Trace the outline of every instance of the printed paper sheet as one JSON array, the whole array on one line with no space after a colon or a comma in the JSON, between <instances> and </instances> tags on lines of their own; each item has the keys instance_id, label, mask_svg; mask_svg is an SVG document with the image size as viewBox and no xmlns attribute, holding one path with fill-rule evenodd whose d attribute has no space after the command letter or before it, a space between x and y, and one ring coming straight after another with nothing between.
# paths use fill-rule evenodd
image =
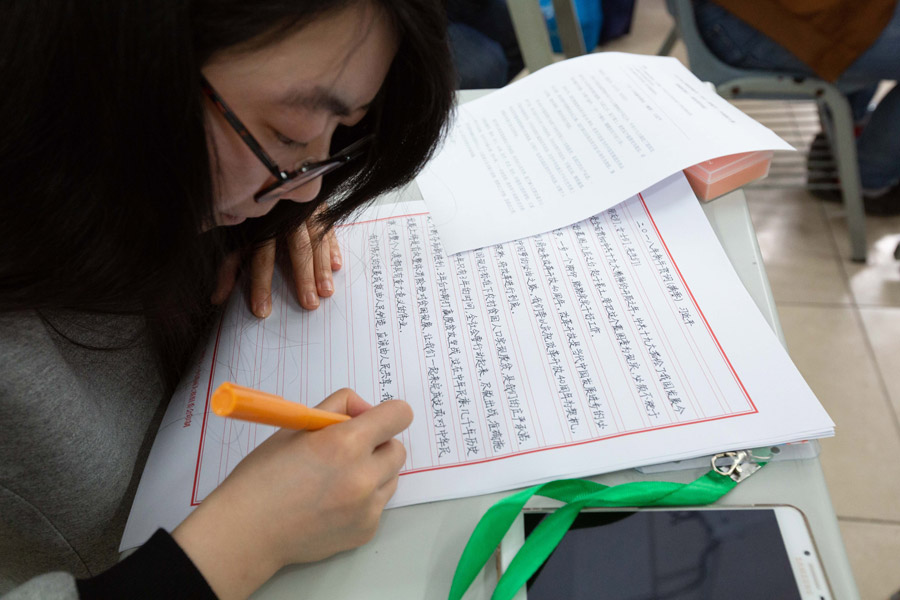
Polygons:
<instances>
[{"instance_id":1,"label":"printed paper sheet","mask_svg":"<svg viewBox=\"0 0 900 600\"><path fill-rule=\"evenodd\" d=\"M346 264L336 277L336 293L312 313L298 307L290 283L276 278L272 316L262 322L250 314L241 295L234 296L193 375L174 396L149 458L122 544L124 549L143 542L159 525L172 529L227 476L236 464L274 431L273 427L220 418L209 412L209 395L223 380L251 386L312 406L340 387L351 387L371 402L402 397L414 407L415 423L400 436L408 451L393 506L492 492L565 476L581 476L716 452L829 435L834 427L740 284L684 178L680 174L621 204L582 222L538 236L450 256L444 252L433 222L421 203L386 205L337 230Z\"/></svg>"},{"instance_id":2,"label":"printed paper sheet","mask_svg":"<svg viewBox=\"0 0 900 600\"><path fill-rule=\"evenodd\" d=\"M457 118L444 145L417 180L449 254L546 232L584 219L614 205L682 169L716 157L759 150L791 150L790 144L725 101L674 58L603 52L556 63L491 94L459 106Z\"/></svg>"}]
</instances>

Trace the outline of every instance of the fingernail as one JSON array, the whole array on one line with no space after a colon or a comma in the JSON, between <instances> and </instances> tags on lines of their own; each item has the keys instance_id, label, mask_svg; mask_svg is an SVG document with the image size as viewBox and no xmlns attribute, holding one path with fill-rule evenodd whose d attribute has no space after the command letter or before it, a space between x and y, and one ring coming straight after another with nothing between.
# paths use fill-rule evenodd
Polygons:
<instances>
[{"instance_id":1,"label":"fingernail","mask_svg":"<svg viewBox=\"0 0 900 600\"><path fill-rule=\"evenodd\" d=\"M332 257L332 264L337 268L341 267L342 265L342 260L341 256L337 255L336 255Z\"/></svg>"},{"instance_id":2,"label":"fingernail","mask_svg":"<svg viewBox=\"0 0 900 600\"><path fill-rule=\"evenodd\" d=\"M334 289L333 284L331 280L325 280L320 283L321 289L322 287L323 292L329 292L327 293L333 292Z\"/></svg>"},{"instance_id":3,"label":"fingernail","mask_svg":"<svg viewBox=\"0 0 900 600\"><path fill-rule=\"evenodd\" d=\"M307 307L315 307L319 304L317 295L311 292L307 292L304 296L304 301Z\"/></svg>"},{"instance_id":4,"label":"fingernail","mask_svg":"<svg viewBox=\"0 0 900 600\"><path fill-rule=\"evenodd\" d=\"M268 317L271 311L271 300L267 298L263 301L257 304L256 310L255 312L260 318L264 318Z\"/></svg>"}]
</instances>

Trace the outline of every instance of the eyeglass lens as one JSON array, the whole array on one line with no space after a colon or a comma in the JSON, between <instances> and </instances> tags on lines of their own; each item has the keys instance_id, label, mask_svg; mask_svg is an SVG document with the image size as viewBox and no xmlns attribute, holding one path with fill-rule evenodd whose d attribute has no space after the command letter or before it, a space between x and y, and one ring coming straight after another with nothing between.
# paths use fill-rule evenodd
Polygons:
<instances>
[{"instance_id":1,"label":"eyeglass lens","mask_svg":"<svg viewBox=\"0 0 900 600\"><path fill-rule=\"evenodd\" d=\"M323 176L333 171L343 164L343 161L333 160L316 166L292 179L285 181L276 187L264 190L255 196L256 202L260 203L280 199L285 195L308 183L318 177Z\"/></svg>"}]
</instances>

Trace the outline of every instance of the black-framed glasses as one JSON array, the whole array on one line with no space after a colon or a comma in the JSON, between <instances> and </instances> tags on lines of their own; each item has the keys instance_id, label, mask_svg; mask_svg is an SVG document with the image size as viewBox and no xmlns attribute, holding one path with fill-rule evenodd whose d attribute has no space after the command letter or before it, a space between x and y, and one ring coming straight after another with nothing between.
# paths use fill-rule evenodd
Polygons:
<instances>
[{"instance_id":1,"label":"black-framed glasses","mask_svg":"<svg viewBox=\"0 0 900 600\"><path fill-rule=\"evenodd\" d=\"M258 203L276 200L320 176L324 176L365 153L374 136L369 134L322 161L304 163L295 169L290 171L281 169L269 156L245 126L206 79L201 75L202 89L240 137L273 176L277 180L254 195L254 200Z\"/></svg>"}]
</instances>

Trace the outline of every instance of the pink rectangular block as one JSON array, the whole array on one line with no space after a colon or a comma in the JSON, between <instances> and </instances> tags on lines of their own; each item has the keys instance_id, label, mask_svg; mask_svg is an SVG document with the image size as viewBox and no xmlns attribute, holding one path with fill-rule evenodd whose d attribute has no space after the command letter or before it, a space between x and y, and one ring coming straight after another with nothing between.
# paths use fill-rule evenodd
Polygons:
<instances>
[{"instance_id":1,"label":"pink rectangular block","mask_svg":"<svg viewBox=\"0 0 900 600\"><path fill-rule=\"evenodd\" d=\"M708 201L725 194L752 181L767 176L774 151L756 151L725 156L704 162L685 169L684 172L691 186L700 200Z\"/></svg>"}]
</instances>

